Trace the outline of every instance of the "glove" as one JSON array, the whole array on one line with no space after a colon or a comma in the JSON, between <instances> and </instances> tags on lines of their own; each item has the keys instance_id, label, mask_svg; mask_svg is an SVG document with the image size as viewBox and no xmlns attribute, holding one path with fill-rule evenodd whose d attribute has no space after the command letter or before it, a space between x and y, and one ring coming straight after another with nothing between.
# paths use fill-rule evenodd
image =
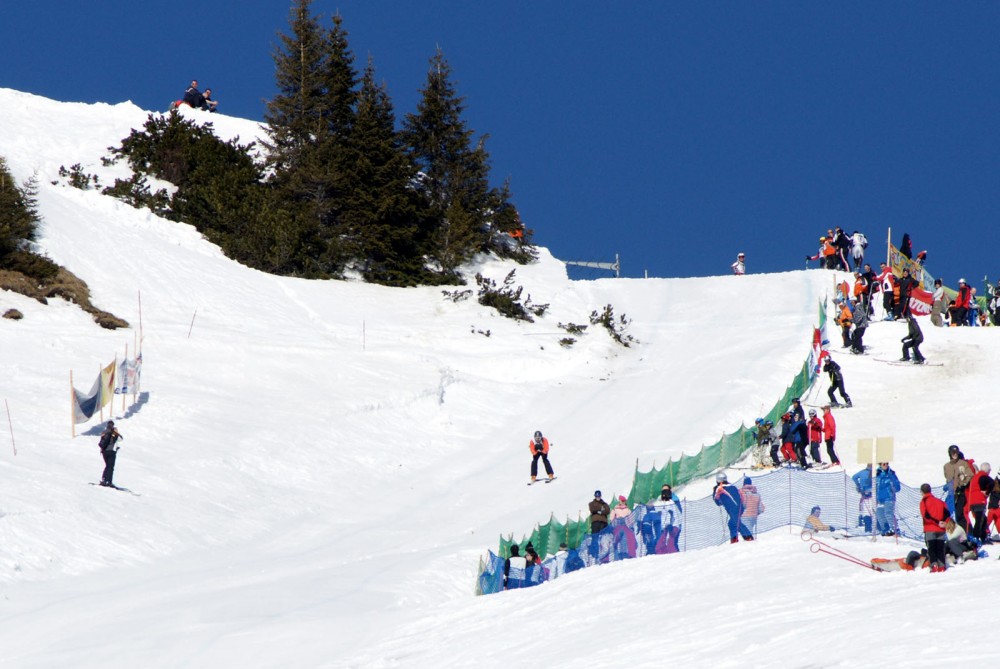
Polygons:
<instances>
[{"instance_id":1,"label":"glove","mask_svg":"<svg viewBox=\"0 0 1000 669\"><path fill-rule=\"evenodd\" d=\"M836 528L833 526L829 526L829 529L832 533L832 531L836 531Z\"/></svg>"}]
</instances>

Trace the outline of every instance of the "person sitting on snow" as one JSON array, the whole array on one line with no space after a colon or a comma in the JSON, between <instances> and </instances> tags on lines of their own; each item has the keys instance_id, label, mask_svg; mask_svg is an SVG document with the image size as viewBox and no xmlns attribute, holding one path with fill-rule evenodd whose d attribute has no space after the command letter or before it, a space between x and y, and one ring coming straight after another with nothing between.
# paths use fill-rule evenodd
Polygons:
<instances>
[{"instance_id":1,"label":"person sitting on snow","mask_svg":"<svg viewBox=\"0 0 1000 669\"><path fill-rule=\"evenodd\" d=\"M815 506L810 510L810 515L806 518L805 525L805 529L816 532L817 531L827 531L831 532L836 531L834 527L823 522L820 518L821 507Z\"/></svg>"}]
</instances>

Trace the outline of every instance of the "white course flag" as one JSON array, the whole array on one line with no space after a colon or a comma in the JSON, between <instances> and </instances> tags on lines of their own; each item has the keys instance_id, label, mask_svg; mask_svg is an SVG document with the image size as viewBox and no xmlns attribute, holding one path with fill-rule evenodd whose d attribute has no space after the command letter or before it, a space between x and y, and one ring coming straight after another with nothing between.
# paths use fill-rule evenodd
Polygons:
<instances>
[{"instance_id":1,"label":"white course flag","mask_svg":"<svg viewBox=\"0 0 1000 669\"><path fill-rule=\"evenodd\" d=\"M141 369L141 356L137 359L127 359L122 361L119 365L117 380L114 390L114 394L119 395L131 394L135 395L137 391Z\"/></svg>"}]
</instances>

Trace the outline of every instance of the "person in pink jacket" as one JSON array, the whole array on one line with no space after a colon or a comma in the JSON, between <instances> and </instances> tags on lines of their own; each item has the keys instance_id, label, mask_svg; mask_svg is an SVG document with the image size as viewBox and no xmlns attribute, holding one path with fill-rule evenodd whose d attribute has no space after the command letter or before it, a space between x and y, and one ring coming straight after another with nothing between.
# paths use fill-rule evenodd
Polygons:
<instances>
[{"instance_id":1,"label":"person in pink jacket","mask_svg":"<svg viewBox=\"0 0 1000 669\"><path fill-rule=\"evenodd\" d=\"M753 537L757 532L757 520L759 515L766 510L755 485L749 477L745 477L740 492L742 510L742 514L741 518L745 526L750 532Z\"/></svg>"}]
</instances>

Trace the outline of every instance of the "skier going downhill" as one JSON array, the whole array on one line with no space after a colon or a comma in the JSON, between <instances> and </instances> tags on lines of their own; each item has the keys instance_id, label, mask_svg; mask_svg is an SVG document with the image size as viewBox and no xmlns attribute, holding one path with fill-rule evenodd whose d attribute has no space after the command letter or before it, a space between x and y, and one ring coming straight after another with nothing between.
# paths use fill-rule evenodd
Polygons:
<instances>
[{"instance_id":1,"label":"skier going downhill","mask_svg":"<svg viewBox=\"0 0 1000 669\"><path fill-rule=\"evenodd\" d=\"M555 479L553 469L547 457L550 445L548 441L540 431L536 431L531 442L529 442L529 448L533 456L530 473L532 483L536 481L538 465L538 460L541 459L545 468L549 480Z\"/></svg>"}]
</instances>

